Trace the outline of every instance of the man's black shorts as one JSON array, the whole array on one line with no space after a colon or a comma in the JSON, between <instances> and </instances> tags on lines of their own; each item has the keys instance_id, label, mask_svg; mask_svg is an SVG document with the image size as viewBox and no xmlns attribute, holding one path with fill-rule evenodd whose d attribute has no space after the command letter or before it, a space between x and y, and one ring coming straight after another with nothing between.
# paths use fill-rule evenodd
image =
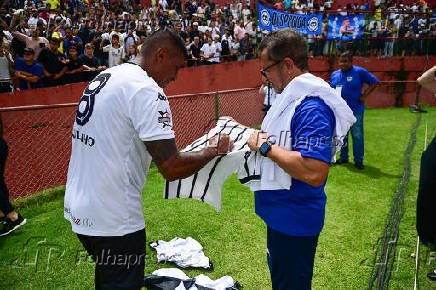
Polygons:
<instances>
[{"instance_id":1,"label":"man's black shorts","mask_svg":"<svg viewBox=\"0 0 436 290\"><path fill-rule=\"evenodd\" d=\"M89 236L77 234L79 239L96 264L95 271L95 289L139 289L143 286L146 249L146 240L145 229L122 236Z\"/></svg>"}]
</instances>

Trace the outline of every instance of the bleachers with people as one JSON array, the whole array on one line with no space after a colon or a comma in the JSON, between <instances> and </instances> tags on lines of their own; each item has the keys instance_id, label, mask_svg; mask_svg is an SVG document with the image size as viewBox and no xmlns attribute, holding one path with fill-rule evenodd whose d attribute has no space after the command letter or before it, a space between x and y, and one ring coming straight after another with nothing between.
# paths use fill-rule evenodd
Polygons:
<instances>
[{"instance_id":1,"label":"bleachers with people","mask_svg":"<svg viewBox=\"0 0 436 290\"><path fill-rule=\"evenodd\" d=\"M268 30L262 30L258 24L257 1L234 0L229 3L218 0L189 1L175 0L165 0L153 1L148 5L140 1L68 1L37 0L39 1L3 1L0 8L2 38L3 60L5 68L0 81L7 91L38 87L41 81L44 87L53 86L79 81L88 81L103 69L133 60L147 37L155 31L167 27L174 28L185 41L188 52L187 66L195 66L233 61L241 61L257 57L257 45ZM423 1L395 0L380 1L318 0L260 0L259 2L272 8L295 14L307 14L322 13L322 35L307 35L310 57L338 55L347 49L357 56L373 56L382 57L435 54L436 24L433 14L433 3L429 4ZM334 14L343 15L353 15L357 13L364 14L363 34L361 39L352 41L332 40L327 39L329 16ZM25 47L34 50L34 58L43 68L43 75L24 86L24 75L14 71L14 62L23 57ZM12 56L10 64L7 58L8 52Z\"/></svg>"}]
</instances>

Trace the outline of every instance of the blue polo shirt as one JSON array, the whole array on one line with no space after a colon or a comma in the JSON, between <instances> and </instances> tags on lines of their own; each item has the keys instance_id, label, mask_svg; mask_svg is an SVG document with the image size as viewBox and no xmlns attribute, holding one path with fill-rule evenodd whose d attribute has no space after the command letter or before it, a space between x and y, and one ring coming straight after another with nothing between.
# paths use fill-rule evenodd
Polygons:
<instances>
[{"instance_id":1,"label":"blue polo shirt","mask_svg":"<svg viewBox=\"0 0 436 290\"><path fill-rule=\"evenodd\" d=\"M330 86L335 89L338 85L342 85L341 94L342 98L346 101L348 105L354 113L364 113L364 104L360 104L358 100L362 94L362 88L364 83L365 83L371 86L379 81L376 77L365 69L361 67L353 65L350 70L344 72L340 69L332 73L330 80Z\"/></svg>"},{"instance_id":2,"label":"blue polo shirt","mask_svg":"<svg viewBox=\"0 0 436 290\"><path fill-rule=\"evenodd\" d=\"M292 178L292 184L289 190L263 190L255 192L255 211L265 222L270 228L288 235L295 236L313 236L319 234L323 228L325 213L326 195L324 191L325 183L318 187L314 187L302 181ZM291 121L290 128L292 139L292 150L300 152L303 157L308 157L330 163L332 150L331 141L336 123L334 114L330 108L318 97L306 97L296 109Z\"/></svg>"},{"instance_id":3,"label":"blue polo shirt","mask_svg":"<svg viewBox=\"0 0 436 290\"><path fill-rule=\"evenodd\" d=\"M43 74L43 67L38 62L34 61L32 65L27 65L24 59L25 58L20 57L15 60L15 70L28 72L33 74L35 76L41 77ZM24 90L28 89L28 87L27 82L21 79L20 78L19 83L20 90ZM34 83L30 83L30 88L41 88L42 86L42 82L40 79L38 82Z\"/></svg>"}]
</instances>

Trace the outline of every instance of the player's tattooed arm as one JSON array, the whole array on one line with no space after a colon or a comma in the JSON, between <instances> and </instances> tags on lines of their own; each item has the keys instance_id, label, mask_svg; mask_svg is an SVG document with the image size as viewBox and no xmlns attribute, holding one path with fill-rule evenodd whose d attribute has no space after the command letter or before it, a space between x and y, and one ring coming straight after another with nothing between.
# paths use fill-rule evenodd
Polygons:
<instances>
[{"instance_id":1,"label":"player's tattooed arm","mask_svg":"<svg viewBox=\"0 0 436 290\"><path fill-rule=\"evenodd\" d=\"M233 148L233 143L226 134L224 134L211 139L208 147L200 151L192 152L179 152L176 143L174 139L168 139L144 142L147 149L163 177L169 181L185 178L197 172L211 160L218 155L225 154Z\"/></svg>"}]
</instances>

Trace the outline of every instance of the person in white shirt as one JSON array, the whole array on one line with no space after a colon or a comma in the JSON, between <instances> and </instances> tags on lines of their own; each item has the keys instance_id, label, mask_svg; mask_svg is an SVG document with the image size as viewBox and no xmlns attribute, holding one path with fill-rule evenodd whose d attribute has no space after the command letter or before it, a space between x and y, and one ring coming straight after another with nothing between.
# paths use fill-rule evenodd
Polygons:
<instances>
[{"instance_id":1,"label":"person in white shirt","mask_svg":"<svg viewBox=\"0 0 436 290\"><path fill-rule=\"evenodd\" d=\"M213 44L215 45L216 49L216 51L213 58L210 60L215 63L220 63L220 60L222 49L219 35L215 35Z\"/></svg>"},{"instance_id":2,"label":"person in white shirt","mask_svg":"<svg viewBox=\"0 0 436 290\"><path fill-rule=\"evenodd\" d=\"M244 9L242 9L241 13L243 17L244 23L247 23L248 20L251 15L251 11L248 9L246 4L244 4Z\"/></svg>"},{"instance_id":3,"label":"person in white shirt","mask_svg":"<svg viewBox=\"0 0 436 290\"><path fill-rule=\"evenodd\" d=\"M132 63L127 63L107 69L98 75L85 89L78 106L73 128L71 154L67 178L64 206L64 217L71 222L72 229L96 264L95 269L95 288L100 289L140 289L143 284L146 245L144 220L142 208L142 192L151 161L153 161L165 179L172 180L188 177L199 170L215 157L227 153L234 146L227 135L216 135L205 149L195 152L179 152L174 137L172 116L168 100L163 90L171 81L175 80L178 70L183 67L186 51L184 43L177 33L169 29L156 31L145 40L141 51Z\"/></svg>"},{"instance_id":4,"label":"person in white shirt","mask_svg":"<svg viewBox=\"0 0 436 290\"><path fill-rule=\"evenodd\" d=\"M112 43L107 45L103 47L103 40L101 43L100 47L103 52L107 52L109 53L108 58L108 67L110 68L117 65L121 64L125 56L125 52L124 47L120 46L119 42L119 38L117 34L113 34L115 35L112 35Z\"/></svg>"},{"instance_id":5,"label":"person in white shirt","mask_svg":"<svg viewBox=\"0 0 436 290\"><path fill-rule=\"evenodd\" d=\"M228 43L230 44L231 55L233 60L237 60L240 55L239 50L240 45L239 42L238 38L235 36L232 41L232 42Z\"/></svg>"},{"instance_id":6,"label":"person in white shirt","mask_svg":"<svg viewBox=\"0 0 436 290\"><path fill-rule=\"evenodd\" d=\"M213 64L215 63L215 59L216 47L212 41L212 38L208 37L207 42L201 47L200 52L201 57L204 59L203 64L207 64L208 65Z\"/></svg>"},{"instance_id":7,"label":"person in white shirt","mask_svg":"<svg viewBox=\"0 0 436 290\"><path fill-rule=\"evenodd\" d=\"M266 116L267 113L276 99L276 93L270 82L266 80L262 85L259 90L259 94L264 97L264 101L263 105L262 110Z\"/></svg>"},{"instance_id":8,"label":"person in white shirt","mask_svg":"<svg viewBox=\"0 0 436 290\"><path fill-rule=\"evenodd\" d=\"M169 6L166 0L159 0L159 6L161 6L163 10L163 11L168 12L169 10Z\"/></svg>"}]
</instances>

